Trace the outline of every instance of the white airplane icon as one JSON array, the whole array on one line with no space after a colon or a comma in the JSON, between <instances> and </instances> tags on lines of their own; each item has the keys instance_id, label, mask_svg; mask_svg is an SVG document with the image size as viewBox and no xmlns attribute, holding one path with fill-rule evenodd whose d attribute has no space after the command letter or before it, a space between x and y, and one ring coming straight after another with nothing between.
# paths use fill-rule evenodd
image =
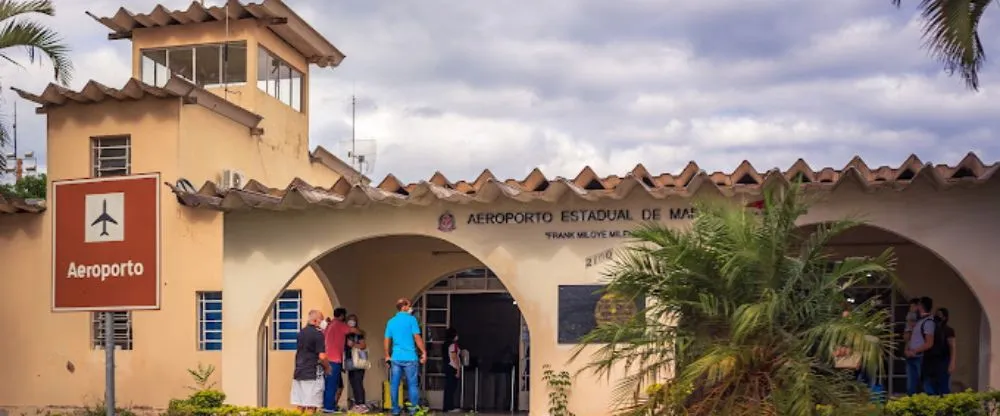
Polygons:
<instances>
[{"instance_id":1,"label":"white airplane icon","mask_svg":"<svg viewBox=\"0 0 1000 416\"><path fill-rule=\"evenodd\" d=\"M103 202L103 206L102 213L90 226L94 226L98 224L102 224L102 231L99 236L108 236L109 234L107 231L107 223L109 222L118 226L118 222L107 213L107 202L106 198Z\"/></svg>"}]
</instances>

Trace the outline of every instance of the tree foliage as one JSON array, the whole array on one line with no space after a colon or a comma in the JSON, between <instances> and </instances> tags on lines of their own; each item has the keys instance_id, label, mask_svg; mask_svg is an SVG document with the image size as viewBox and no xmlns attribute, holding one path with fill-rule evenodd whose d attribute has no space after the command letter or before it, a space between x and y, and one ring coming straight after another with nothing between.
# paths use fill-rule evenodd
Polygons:
<instances>
[{"instance_id":1,"label":"tree foliage","mask_svg":"<svg viewBox=\"0 0 1000 416\"><path fill-rule=\"evenodd\" d=\"M893 279L894 257L890 249L876 257L837 259L826 247L833 237L861 223L849 219L820 225L811 234L796 226L796 220L808 210L799 186L770 188L765 194L765 206L759 213L721 201L699 203L698 215L689 229L671 229L658 224L644 225L632 234L636 241L617 252L608 270L608 291L634 299L645 298L647 307L629 322L602 325L587 336L574 356L574 360L587 349L593 352L584 370L607 376L625 370L614 391L619 415L813 415L818 404L835 404L842 410L868 402L868 390L855 379L851 371L834 369L834 351L845 346L858 355L869 374L879 374L892 341L887 312L877 306L877 298L854 306L849 315L845 290L864 285L879 275Z\"/></svg>"},{"instance_id":2,"label":"tree foliage","mask_svg":"<svg viewBox=\"0 0 1000 416\"><path fill-rule=\"evenodd\" d=\"M979 25L985 10L991 6L994 0L919 0L920 16L924 22L923 31L925 46L936 59L940 60L949 73L959 73L970 89L979 90L979 73L986 59L985 52L979 34ZM891 0L895 6L900 7L903 0Z\"/></svg>"},{"instance_id":3,"label":"tree foliage","mask_svg":"<svg viewBox=\"0 0 1000 416\"><path fill-rule=\"evenodd\" d=\"M46 197L47 181L46 173L37 175L25 176L13 184L0 184L0 195L10 196L27 199L32 198L44 199Z\"/></svg>"},{"instance_id":4,"label":"tree foliage","mask_svg":"<svg viewBox=\"0 0 1000 416\"><path fill-rule=\"evenodd\" d=\"M55 8L51 0L0 0L0 60L21 67L21 63L10 54L13 49L22 49L26 51L29 63L34 63L44 56L51 62L54 79L64 86L69 85L74 70L70 57L70 49L56 31L41 23L29 19L34 15L54 16ZM0 121L0 147L7 146L11 138L7 123ZM0 158L0 167L5 167L6 158Z\"/></svg>"}]
</instances>

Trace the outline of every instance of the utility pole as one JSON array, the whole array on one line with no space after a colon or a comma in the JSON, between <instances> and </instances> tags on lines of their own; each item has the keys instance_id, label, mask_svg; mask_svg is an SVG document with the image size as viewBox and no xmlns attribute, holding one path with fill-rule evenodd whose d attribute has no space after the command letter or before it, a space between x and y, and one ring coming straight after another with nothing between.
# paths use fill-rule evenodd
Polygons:
<instances>
[{"instance_id":1,"label":"utility pole","mask_svg":"<svg viewBox=\"0 0 1000 416\"><path fill-rule=\"evenodd\" d=\"M18 156L18 152L17 145L18 138L17 115L17 106L15 100L14 106L13 133L13 147L15 158L15 183L21 180L23 173L23 159Z\"/></svg>"}]
</instances>

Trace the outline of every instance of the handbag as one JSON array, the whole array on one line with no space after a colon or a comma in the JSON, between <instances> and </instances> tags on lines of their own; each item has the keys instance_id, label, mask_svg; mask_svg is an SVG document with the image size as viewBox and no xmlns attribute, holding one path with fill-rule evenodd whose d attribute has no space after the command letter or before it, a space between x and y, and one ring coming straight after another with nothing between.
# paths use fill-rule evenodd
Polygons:
<instances>
[{"instance_id":1,"label":"handbag","mask_svg":"<svg viewBox=\"0 0 1000 416\"><path fill-rule=\"evenodd\" d=\"M840 347L836 353L835 351L834 364L835 369L859 369L861 359L860 354L855 353L844 347Z\"/></svg>"},{"instance_id":2,"label":"handbag","mask_svg":"<svg viewBox=\"0 0 1000 416\"><path fill-rule=\"evenodd\" d=\"M368 359L368 351L353 347L352 346L350 356L347 361L346 369L350 371L355 370L366 370L370 369L370 363Z\"/></svg>"}]
</instances>

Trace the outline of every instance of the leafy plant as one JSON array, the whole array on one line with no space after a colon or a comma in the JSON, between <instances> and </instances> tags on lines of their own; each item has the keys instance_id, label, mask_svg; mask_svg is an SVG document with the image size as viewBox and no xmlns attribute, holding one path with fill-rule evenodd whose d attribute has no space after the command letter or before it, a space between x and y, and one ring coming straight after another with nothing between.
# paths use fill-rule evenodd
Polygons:
<instances>
[{"instance_id":1,"label":"leafy plant","mask_svg":"<svg viewBox=\"0 0 1000 416\"><path fill-rule=\"evenodd\" d=\"M203 391L212 389L217 383L210 381L215 371L214 365L210 364L206 366L199 362L197 369L189 369L187 370L194 380L196 386L188 386L188 389L196 391Z\"/></svg>"},{"instance_id":2,"label":"leafy plant","mask_svg":"<svg viewBox=\"0 0 1000 416\"><path fill-rule=\"evenodd\" d=\"M986 392L980 393L969 391L941 396L930 396L922 394L890 400L885 407L885 415L896 416L993 416L1000 415L1000 392Z\"/></svg>"},{"instance_id":3,"label":"leafy plant","mask_svg":"<svg viewBox=\"0 0 1000 416\"><path fill-rule=\"evenodd\" d=\"M6 196L10 196L27 199L32 198L44 199L46 197L47 179L46 173L37 175L25 176L13 184L0 184L0 195Z\"/></svg>"},{"instance_id":4,"label":"leafy plant","mask_svg":"<svg viewBox=\"0 0 1000 416\"><path fill-rule=\"evenodd\" d=\"M74 412L75 416L106 416L107 412L107 408L102 400L93 405L86 405L77 412ZM137 416L131 409L115 407L115 416Z\"/></svg>"},{"instance_id":5,"label":"leafy plant","mask_svg":"<svg viewBox=\"0 0 1000 416\"><path fill-rule=\"evenodd\" d=\"M812 416L818 404L836 404L838 409L861 409L869 404L868 389L851 375L851 371L835 369L834 353L842 346L858 355L868 374L879 375L891 346L886 310L877 307L877 297L857 305L844 316L847 305L845 291L868 284L879 275L891 277L895 261L891 249L874 258L848 258L836 263L827 245L833 237L861 223L847 219L821 225L810 232L795 225L808 208L799 185L765 188L763 209L757 213L729 201L703 200L696 203L698 214L691 227L672 229L659 224L647 224L632 232L635 241L616 254L606 273L609 280L606 290L629 299L645 299L646 307L630 321L604 324L586 336L572 358L576 359L588 344L597 348L584 370L610 376L612 369L624 368L626 373L613 391L620 415L767 415ZM653 395L642 394L644 387L659 382L663 387Z\"/></svg>"},{"instance_id":6,"label":"leafy plant","mask_svg":"<svg viewBox=\"0 0 1000 416\"><path fill-rule=\"evenodd\" d=\"M549 414L552 416L575 416L568 408L568 400L572 385L571 375L567 371L555 372L547 363L543 368L543 381L545 381L549 390Z\"/></svg>"},{"instance_id":7,"label":"leafy plant","mask_svg":"<svg viewBox=\"0 0 1000 416\"><path fill-rule=\"evenodd\" d=\"M202 390L194 393L189 397L188 402L192 405L199 408L214 408L221 407L224 403L226 396L223 392L212 390Z\"/></svg>"}]
</instances>

